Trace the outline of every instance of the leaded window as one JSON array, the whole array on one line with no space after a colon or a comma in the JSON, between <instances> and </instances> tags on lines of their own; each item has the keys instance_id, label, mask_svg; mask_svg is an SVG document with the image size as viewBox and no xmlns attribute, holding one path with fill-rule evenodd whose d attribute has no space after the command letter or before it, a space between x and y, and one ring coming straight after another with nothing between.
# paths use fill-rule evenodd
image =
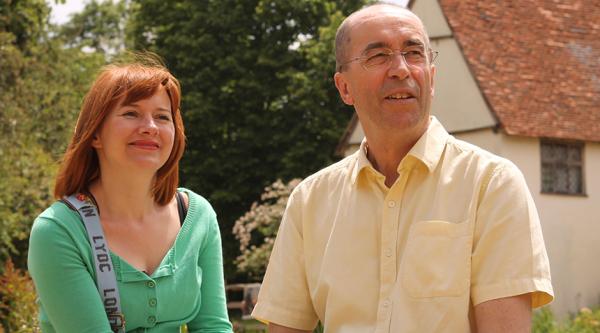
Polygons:
<instances>
[{"instance_id":1,"label":"leaded window","mask_svg":"<svg viewBox=\"0 0 600 333\"><path fill-rule=\"evenodd\" d=\"M542 141L541 146L542 176L542 193L573 194L584 194L583 155L583 144L581 143Z\"/></svg>"}]
</instances>

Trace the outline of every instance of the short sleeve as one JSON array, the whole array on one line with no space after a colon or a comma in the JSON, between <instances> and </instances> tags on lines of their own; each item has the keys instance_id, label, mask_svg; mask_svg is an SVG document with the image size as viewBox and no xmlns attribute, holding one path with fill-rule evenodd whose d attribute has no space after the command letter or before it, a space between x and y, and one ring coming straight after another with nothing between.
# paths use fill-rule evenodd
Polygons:
<instances>
[{"instance_id":1,"label":"short sleeve","mask_svg":"<svg viewBox=\"0 0 600 333\"><path fill-rule=\"evenodd\" d=\"M497 167L490 175L482 190L476 216L472 255L471 286L472 301L474 305L490 300L528 293L532 293L532 307L539 307L552 301L553 297L550 274L550 269L537 210L522 174L514 164L507 161Z\"/></svg>"},{"instance_id":2,"label":"short sleeve","mask_svg":"<svg viewBox=\"0 0 600 333\"><path fill-rule=\"evenodd\" d=\"M264 322L270 322L287 327L303 330L312 330L316 326L318 319L312 303L308 286L305 265L304 247L302 231L302 215L301 210L302 204L297 187L290 197L282 220L260 291L257 303L253 311L252 316Z\"/></svg>"}]
</instances>

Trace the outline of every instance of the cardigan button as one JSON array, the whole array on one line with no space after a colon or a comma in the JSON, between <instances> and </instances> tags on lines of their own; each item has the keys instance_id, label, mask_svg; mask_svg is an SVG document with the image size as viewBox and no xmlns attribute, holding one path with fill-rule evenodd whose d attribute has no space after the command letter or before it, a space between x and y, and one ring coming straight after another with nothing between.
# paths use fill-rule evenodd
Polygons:
<instances>
[{"instance_id":1,"label":"cardigan button","mask_svg":"<svg viewBox=\"0 0 600 333\"><path fill-rule=\"evenodd\" d=\"M149 316L147 319L148 324L153 325L156 323L156 317L154 316Z\"/></svg>"}]
</instances>

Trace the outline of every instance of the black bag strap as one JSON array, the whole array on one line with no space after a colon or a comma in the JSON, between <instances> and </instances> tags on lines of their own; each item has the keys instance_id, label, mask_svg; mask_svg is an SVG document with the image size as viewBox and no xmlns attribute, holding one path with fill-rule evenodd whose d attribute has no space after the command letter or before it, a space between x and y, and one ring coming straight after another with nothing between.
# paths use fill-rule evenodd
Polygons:
<instances>
[{"instance_id":1,"label":"black bag strap","mask_svg":"<svg viewBox=\"0 0 600 333\"><path fill-rule=\"evenodd\" d=\"M121 309L119 292L112 262L109 251L99 218L97 207L89 197L83 194L75 194L63 197L63 201L79 213L84 223L94 256L94 260L97 279L97 287L103 303L112 331L116 333L125 333L125 320Z\"/></svg>"},{"instance_id":2,"label":"black bag strap","mask_svg":"<svg viewBox=\"0 0 600 333\"><path fill-rule=\"evenodd\" d=\"M184 194L181 192L177 191L176 194L176 198L179 216L180 226L184 224L183 223L187 214L187 207L185 203L184 196L183 198Z\"/></svg>"}]
</instances>

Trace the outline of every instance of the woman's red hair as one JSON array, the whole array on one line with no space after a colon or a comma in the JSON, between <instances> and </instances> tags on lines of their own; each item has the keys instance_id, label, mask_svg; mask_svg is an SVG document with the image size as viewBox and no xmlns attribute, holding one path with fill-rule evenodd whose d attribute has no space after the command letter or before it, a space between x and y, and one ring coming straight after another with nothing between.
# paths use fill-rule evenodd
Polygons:
<instances>
[{"instance_id":1,"label":"woman's red hair","mask_svg":"<svg viewBox=\"0 0 600 333\"><path fill-rule=\"evenodd\" d=\"M151 97L162 85L166 90L170 99L175 131L173 147L169 157L165 164L157 171L153 188L154 201L160 205L166 205L174 197L179 181L179 161L183 154L185 146L185 138L183 122L180 112L180 100L181 92L179 82L160 62L156 56L141 55L137 57L137 61L131 63L105 66L101 71L85 97L77 122L74 134L62 160L56 179L54 194L56 198L61 198L66 195L87 191L89 185L100 176L98 157L92 144L95 134L99 131L107 115L120 104L129 104Z\"/></svg>"}]
</instances>

